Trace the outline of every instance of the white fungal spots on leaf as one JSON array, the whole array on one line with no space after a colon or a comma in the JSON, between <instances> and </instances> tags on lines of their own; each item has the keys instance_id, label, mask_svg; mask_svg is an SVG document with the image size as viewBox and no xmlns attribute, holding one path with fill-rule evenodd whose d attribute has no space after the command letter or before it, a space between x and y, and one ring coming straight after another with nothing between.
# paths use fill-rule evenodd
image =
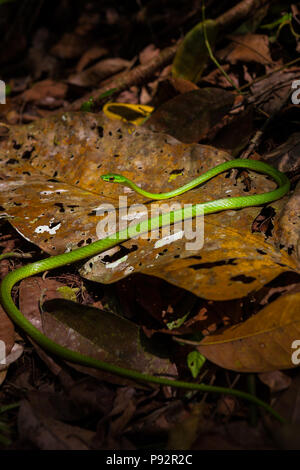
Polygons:
<instances>
[{"instance_id":1,"label":"white fungal spots on leaf","mask_svg":"<svg viewBox=\"0 0 300 470\"><path fill-rule=\"evenodd\" d=\"M159 240L155 243L154 248L159 248L166 245L178 240L182 239L184 235L184 231L179 231L171 235L169 235Z\"/></svg>"},{"instance_id":2,"label":"white fungal spots on leaf","mask_svg":"<svg viewBox=\"0 0 300 470\"><path fill-rule=\"evenodd\" d=\"M47 225L43 225L36 227L35 232L36 233L42 233L47 232L52 235L55 235L57 231L61 226L61 223L58 223L57 225L51 228Z\"/></svg>"}]
</instances>

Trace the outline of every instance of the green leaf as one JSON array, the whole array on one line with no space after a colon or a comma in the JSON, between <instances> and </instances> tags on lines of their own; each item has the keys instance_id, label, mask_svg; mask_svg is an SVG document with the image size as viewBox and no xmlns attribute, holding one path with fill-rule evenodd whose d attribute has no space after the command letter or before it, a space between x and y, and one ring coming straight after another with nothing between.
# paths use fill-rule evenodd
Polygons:
<instances>
[{"instance_id":1,"label":"green leaf","mask_svg":"<svg viewBox=\"0 0 300 470\"><path fill-rule=\"evenodd\" d=\"M212 20L206 20L197 24L193 29L188 32L183 41L178 48L172 67L172 75L178 77L195 82L199 80L208 61L209 55L205 42L204 31L204 25L205 27L208 40L211 47L215 44L218 31L218 27L216 21Z\"/></svg>"},{"instance_id":2,"label":"green leaf","mask_svg":"<svg viewBox=\"0 0 300 470\"><path fill-rule=\"evenodd\" d=\"M187 364L191 373L193 377L193 378L197 378L198 375L206 360L206 358L200 353L196 350L195 350L191 352L190 352L187 357Z\"/></svg>"}]
</instances>

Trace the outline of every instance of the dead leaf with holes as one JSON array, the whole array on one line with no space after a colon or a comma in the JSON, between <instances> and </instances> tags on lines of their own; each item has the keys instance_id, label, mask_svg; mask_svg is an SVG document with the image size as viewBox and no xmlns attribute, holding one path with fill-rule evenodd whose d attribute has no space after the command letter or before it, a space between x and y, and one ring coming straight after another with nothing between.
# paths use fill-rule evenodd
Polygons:
<instances>
[{"instance_id":1,"label":"dead leaf with holes","mask_svg":"<svg viewBox=\"0 0 300 470\"><path fill-rule=\"evenodd\" d=\"M0 202L2 209L18 232L49 254L61 253L97 241L97 226L115 207L123 222L135 224L143 217L150 217L154 208L167 212L172 208L163 201L153 203L120 185L107 184L99 176L109 172L122 173L147 190L153 192L163 192L177 188L209 169L231 158L227 153L208 146L181 143L168 135L141 127L137 128L118 121L109 121L105 116L86 113L64 113L24 126L10 127L9 138L3 141L1 146L0 189ZM204 247L200 246L185 238L184 229L166 235L162 229L156 237L134 238L87 261L80 270L81 275L88 279L102 283L112 283L130 274L139 272L162 278L175 285L186 289L203 298L215 300L226 300L243 297L260 288L285 271L299 271L299 260L294 252L287 253L282 246L280 250L281 234L277 233L276 243L259 232L252 233L251 227L261 208L253 207L237 211L227 211L206 216L204 226ZM182 205L247 194L270 191L276 184L264 176L250 172L245 184L243 176L236 179L226 173L218 176L201 187L188 192L168 202ZM275 210L274 227L279 225L288 197L271 204Z\"/></svg>"},{"instance_id":2,"label":"dead leaf with holes","mask_svg":"<svg viewBox=\"0 0 300 470\"><path fill-rule=\"evenodd\" d=\"M105 183L100 179L100 175L109 172L118 172L126 175L148 191L161 192L174 189L218 164L229 159L229 155L211 147L194 144L183 144L164 134L108 120L103 116L86 113L63 113L45 120L41 120L27 126L15 126L10 128L10 138L3 143L0 188L0 203L15 228L25 237L50 254L56 254L88 244L97 239L97 223L104 219L103 204L111 204L112 209L121 205L121 215L124 221L135 223L140 215L139 208L131 205L143 203L142 210L150 216L154 205L137 194L120 185ZM187 242L182 231L160 239L134 238L88 261L81 270L81 274L89 279L104 283L111 283L133 272L141 272L163 278L198 295L209 299L222 300L241 297L259 288L284 271L297 269L295 259L276 247L260 233L251 233L252 223L261 208L248 208L238 211L229 211L205 217L205 242L203 248L187 249ZM243 194L248 188L240 177L236 182L228 178L229 174L222 174L200 187L179 196L173 203L188 204ZM276 184L261 175L252 173L249 194L271 190ZM286 202L286 198L274 203L277 215ZM155 208L165 209L163 201L156 204Z\"/></svg>"}]
</instances>

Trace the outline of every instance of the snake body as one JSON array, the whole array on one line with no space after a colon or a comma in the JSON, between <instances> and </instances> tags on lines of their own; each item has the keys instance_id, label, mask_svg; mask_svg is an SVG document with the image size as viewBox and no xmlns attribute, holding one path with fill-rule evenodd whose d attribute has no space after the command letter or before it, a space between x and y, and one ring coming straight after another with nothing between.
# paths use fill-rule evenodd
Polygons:
<instances>
[{"instance_id":1,"label":"snake body","mask_svg":"<svg viewBox=\"0 0 300 470\"><path fill-rule=\"evenodd\" d=\"M13 301L11 293L13 288L16 283L33 275L79 261L103 252L132 237L129 227L101 240L67 253L54 256L29 264L9 273L3 280L0 287L1 302L5 310L12 320L16 324L44 349L63 359L86 366L95 368L127 378L140 381L205 392L213 392L236 395L263 407L275 416L279 420L283 420L269 405L250 394L234 389L230 389L203 384L191 383L163 378L116 366L66 348L56 343L43 334L24 317ZM173 191L160 194L150 193L140 188L134 183L122 175L111 174L103 175L102 180L122 184L129 187L138 193L150 199L165 199L177 196L201 184L222 172L235 168L244 168L268 175L274 179L278 185L277 189L270 192L261 194L220 199L195 205L168 213L170 223L204 214L208 214L230 209L236 209L269 203L282 197L289 191L290 183L287 177L279 171L265 163L253 160L246 160L236 159L220 164L183 186ZM160 227L164 224L164 214L141 222L130 228L140 233Z\"/></svg>"}]
</instances>

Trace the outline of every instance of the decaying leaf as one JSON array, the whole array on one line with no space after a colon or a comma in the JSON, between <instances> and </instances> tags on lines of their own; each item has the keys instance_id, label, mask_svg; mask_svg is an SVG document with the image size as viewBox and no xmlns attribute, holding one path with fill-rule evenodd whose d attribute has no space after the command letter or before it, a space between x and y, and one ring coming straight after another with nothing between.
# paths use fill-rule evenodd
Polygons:
<instances>
[{"instance_id":1,"label":"decaying leaf","mask_svg":"<svg viewBox=\"0 0 300 470\"><path fill-rule=\"evenodd\" d=\"M196 83L200 78L205 67L209 56L208 50L205 41L204 32L203 28L205 27L208 40L212 48L217 38L218 28L216 21L212 20L205 20L207 21L198 23L192 30L188 32L184 39L178 47L175 58L173 62L172 71L173 76L186 79Z\"/></svg>"},{"instance_id":2,"label":"decaying leaf","mask_svg":"<svg viewBox=\"0 0 300 470\"><path fill-rule=\"evenodd\" d=\"M147 121L146 127L164 132L173 136L182 142L189 143L197 142L201 139L205 138L207 134L223 117L231 108L234 102L234 94L225 90L210 88L203 88L203 89L191 91L177 96L159 107Z\"/></svg>"},{"instance_id":3,"label":"decaying leaf","mask_svg":"<svg viewBox=\"0 0 300 470\"><path fill-rule=\"evenodd\" d=\"M295 339L300 337L300 320L299 316L300 302L300 292L298 291L280 297L265 307L257 314L244 322L229 328L222 333L208 336L196 348L207 358L220 366L225 368L243 372L265 372L280 369L287 369L298 366L292 355L295 351L292 345Z\"/></svg>"},{"instance_id":4,"label":"decaying leaf","mask_svg":"<svg viewBox=\"0 0 300 470\"><path fill-rule=\"evenodd\" d=\"M100 179L101 174L116 172L124 174L145 189L154 192L162 192L174 189L186 183L201 173L231 158L228 154L211 147L194 144L184 144L165 134L108 120L101 114L97 116L89 113L65 113L25 126L10 127L10 139L3 142L0 187L0 203L13 225L23 236L39 246L49 254L56 254L88 244L97 239L97 224L107 217L107 203L110 211L115 208L122 222L135 224L141 215L150 218L154 210L171 211L174 203L189 204L216 199L225 195L232 196L268 191L275 187L275 183L260 175L252 173L246 187L239 178L236 182L223 173L206 184L170 201L171 205L166 207L163 201L152 203L121 185L108 184ZM275 246L260 233L251 233L252 223L261 208L249 208L238 211L230 211L206 216L204 226L204 246L195 245L189 246L182 230L166 235L162 231L154 237L134 238L88 261L80 272L86 278L103 283L111 283L133 273L139 272L160 277L205 298L219 300L238 298L258 289L284 271L297 270L297 265L293 256ZM286 198L273 204L277 215L286 202ZM144 203L140 212L134 204Z\"/></svg>"},{"instance_id":5,"label":"decaying leaf","mask_svg":"<svg viewBox=\"0 0 300 470\"><path fill-rule=\"evenodd\" d=\"M227 47L218 53L218 56L220 59L228 61L233 64L237 63L238 61L247 62L256 62L264 65L272 63L272 59L270 54L269 45L269 39L267 35L257 34L247 34L243 35L229 36L232 41Z\"/></svg>"},{"instance_id":6,"label":"decaying leaf","mask_svg":"<svg viewBox=\"0 0 300 470\"><path fill-rule=\"evenodd\" d=\"M65 300L53 300L45 303L43 327L45 334L56 342L66 347L80 352L84 354L121 367L134 369L146 374L152 374L177 376L176 368L167 357L167 349L163 358L162 344L158 349L157 344L148 340L137 325L117 315L91 307ZM124 383L124 380L106 373L95 371L94 375L115 383ZM157 348L161 357L154 353Z\"/></svg>"},{"instance_id":7,"label":"decaying leaf","mask_svg":"<svg viewBox=\"0 0 300 470\"><path fill-rule=\"evenodd\" d=\"M53 415L45 413L39 402L32 403L23 399L18 417L18 427L21 438L34 444L37 448L45 450L88 450L95 433L87 429L65 423L54 418Z\"/></svg>"},{"instance_id":8,"label":"decaying leaf","mask_svg":"<svg viewBox=\"0 0 300 470\"><path fill-rule=\"evenodd\" d=\"M24 316L41 331L56 342L66 347L101 360L127 368L132 368L144 373L157 374L177 375L176 367L167 357L167 351L163 354L162 345L145 337L139 327L130 321L111 313L95 308L63 299L61 291L62 284L52 279L42 279L38 276L23 280L20 286L20 307ZM98 371L94 371L89 368L77 366L76 367L94 376L103 378L114 383L124 383L123 379ZM41 315L39 308L39 303L43 303Z\"/></svg>"}]
</instances>

